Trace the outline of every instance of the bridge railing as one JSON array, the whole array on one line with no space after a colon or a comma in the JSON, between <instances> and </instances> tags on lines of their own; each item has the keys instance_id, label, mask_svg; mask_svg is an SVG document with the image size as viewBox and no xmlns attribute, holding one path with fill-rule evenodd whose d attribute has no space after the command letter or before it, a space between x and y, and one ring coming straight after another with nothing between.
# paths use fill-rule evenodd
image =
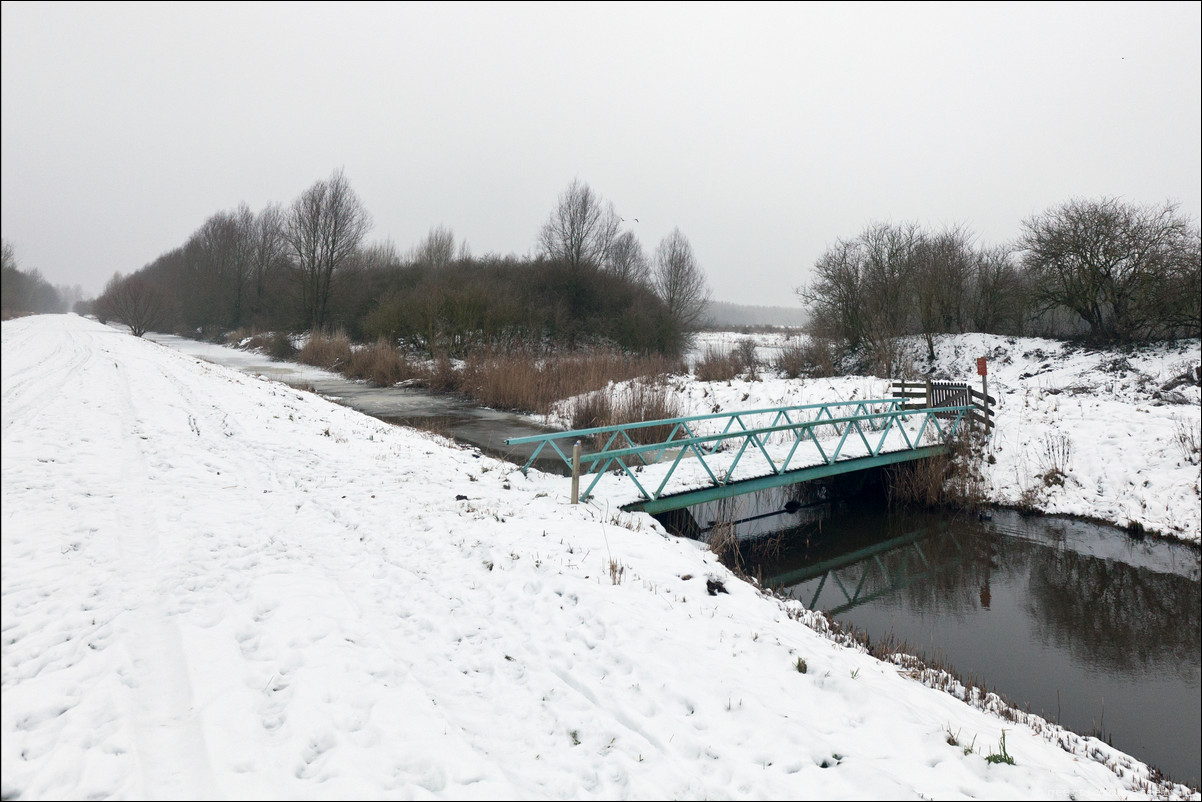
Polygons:
<instances>
[{"instance_id":1,"label":"bridge railing","mask_svg":"<svg viewBox=\"0 0 1202 802\"><path fill-rule=\"evenodd\" d=\"M698 486L721 487L737 481L892 452L942 446L961 429L974 407L967 405L906 409L902 398L881 398L723 413L622 424L509 439L506 444L538 444L522 470L526 470L548 444L570 468L572 444L589 442L598 446L580 456L581 469L592 476L580 498L587 500L603 477L614 472L631 480L643 502ZM667 437L652 437L650 442L638 442L644 433L668 431ZM687 459L689 468L678 472Z\"/></svg>"}]
</instances>

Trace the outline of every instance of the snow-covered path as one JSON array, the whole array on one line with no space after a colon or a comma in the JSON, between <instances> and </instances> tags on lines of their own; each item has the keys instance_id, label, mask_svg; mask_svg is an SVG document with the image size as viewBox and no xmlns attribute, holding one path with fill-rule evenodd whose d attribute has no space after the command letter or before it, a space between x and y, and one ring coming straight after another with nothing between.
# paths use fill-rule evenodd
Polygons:
<instances>
[{"instance_id":1,"label":"snow-covered path","mask_svg":"<svg viewBox=\"0 0 1202 802\"><path fill-rule=\"evenodd\" d=\"M1049 726L1035 729L974 709L806 626L812 616L730 576L701 545L666 537L650 518L566 503L563 478L539 476L419 432L395 428L308 394L211 365L74 316L42 316L3 323L2 761L4 798L996 798L1143 798L1146 768L1122 754ZM1004 732L1015 766L988 764ZM729 592L706 593L712 579ZM1093 749L1110 765L1083 756Z\"/></svg>"}]
</instances>

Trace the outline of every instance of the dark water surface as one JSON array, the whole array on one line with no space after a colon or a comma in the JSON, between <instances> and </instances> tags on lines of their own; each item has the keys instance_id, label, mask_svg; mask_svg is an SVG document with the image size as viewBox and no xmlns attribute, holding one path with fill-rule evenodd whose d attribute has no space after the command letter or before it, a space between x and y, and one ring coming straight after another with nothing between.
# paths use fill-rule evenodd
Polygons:
<instances>
[{"instance_id":1,"label":"dark water surface","mask_svg":"<svg viewBox=\"0 0 1202 802\"><path fill-rule=\"evenodd\" d=\"M925 514L888 514L870 505L846 508L829 519L795 528L779 545L780 551L747 566L809 607L830 611L835 619L866 633L874 641L904 643L903 651L948 668L962 678L998 693L1011 703L1078 733L1098 735L1177 781L1197 787L1202 773L1202 573L1198 548L1148 539L1137 542L1115 528L1070 520L995 511L989 521Z\"/></svg>"}]
</instances>

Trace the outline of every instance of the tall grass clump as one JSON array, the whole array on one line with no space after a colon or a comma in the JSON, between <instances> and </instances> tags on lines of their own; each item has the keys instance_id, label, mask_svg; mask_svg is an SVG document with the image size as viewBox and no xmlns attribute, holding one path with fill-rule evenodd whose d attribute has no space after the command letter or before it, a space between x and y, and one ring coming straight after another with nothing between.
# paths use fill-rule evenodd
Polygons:
<instances>
[{"instance_id":1,"label":"tall grass clump","mask_svg":"<svg viewBox=\"0 0 1202 802\"><path fill-rule=\"evenodd\" d=\"M1202 435L1198 420L1189 421L1175 416L1174 421L1174 439L1179 451L1188 463L1196 465L1202 462Z\"/></svg>"},{"instance_id":2,"label":"tall grass clump","mask_svg":"<svg viewBox=\"0 0 1202 802\"><path fill-rule=\"evenodd\" d=\"M248 349L258 351L267 355L276 360L283 361L292 360L298 352L289 334L285 332L272 332L270 333L257 333L245 338L244 346ZM235 342L244 342L241 338Z\"/></svg>"},{"instance_id":3,"label":"tall grass clump","mask_svg":"<svg viewBox=\"0 0 1202 802\"><path fill-rule=\"evenodd\" d=\"M442 354L431 363L426 366L422 376L422 380L426 387L437 392L454 392L459 390L462 382L462 376L456 369L449 356Z\"/></svg>"},{"instance_id":4,"label":"tall grass clump","mask_svg":"<svg viewBox=\"0 0 1202 802\"><path fill-rule=\"evenodd\" d=\"M740 370L740 364L733 352L728 352L709 344L695 364L693 371L698 381L714 382L730 381L738 377Z\"/></svg>"},{"instance_id":5,"label":"tall grass clump","mask_svg":"<svg viewBox=\"0 0 1202 802\"><path fill-rule=\"evenodd\" d=\"M725 498L717 503L716 517L705 538L705 542L721 563L737 575L745 576L745 568L735 523L742 515L742 502L736 498Z\"/></svg>"},{"instance_id":6,"label":"tall grass clump","mask_svg":"<svg viewBox=\"0 0 1202 802\"><path fill-rule=\"evenodd\" d=\"M799 341L786 344L775 358L773 366L787 378L794 379L803 377L822 378L836 375L839 361L839 348L836 342L828 338L808 337Z\"/></svg>"},{"instance_id":7,"label":"tall grass clump","mask_svg":"<svg viewBox=\"0 0 1202 802\"><path fill-rule=\"evenodd\" d=\"M341 331L332 334L324 332L313 332L306 343L297 354L297 361L328 370L339 371L351 361L352 349L350 339L346 333Z\"/></svg>"},{"instance_id":8,"label":"tall grass clump","mask_svg":"<svg viewBox=\"0 0 1202 802\"><path fill-rule=\"evenodd\" d=\"M610 385L600 390L578 396L571 403L569 409L570 424L572 429L586 429L680 417L682 412L668 385L661 381L639 381L631 382L620 388ZM664 442L672 433L672 425L665 424L628 430L628 435L635 443L646 444ZM610 435L598 435L597 446L603 445Z\"/></svg>"},{"instance_id":9,"label":"tall grass clump","mask_svg":"<svg viewBox=\"0 0 1202 802\"><path fill-rule=\"evenodd\" d=\"M981 509L985 500L984 476L982 470L984 446L984 435L975 428L962 433L951 441L949 453L900 464L890 470L888 490L890 504L926 508L948 508L971 511Z\"/></svg>"},{"instance_id":10,"label":"tall grass clump","mask_svg":"<svg viewBox=\"0 0 1202 802\"><path fill-rule=\"evenodd\" d=\"M1071 469L1072 455L1072 446L1071 439L1067 434L1060 432L1046 433L1040 440L1040 449L1037 455L1040 471L1040 477L1046 486L1063 486Z\"/></svg>"},{"instance_id":11,"label":"tall grass clump","mask_svg":"<svg viewBox=\"0 0 1202 802\"><path fill-rule=\"evenodd\" d=\"M744 375L750 382L759 380L759 362L755 354L756 344L752 338L743 338L728 350L723 350L713 345L709 345L694 366L694 374L698 380L707 382L730 381Z\"/></svg>"},{"instance_id":12,"label":"tall grass clump","mask_svg":"<svg viewBox=\"0 0 1202 802\"><path fill-rule=\"evenodd\" d=\"M387 341L379 339L373 345L354 350L342 371L348 378L365 380L379 387L389 387L416 376L417 372L402 353Z\"/></svg>"},{"instance_id":13,"label":"tall grass clump","mask_svg":"<svg viewBox=\"0 0 1202 802\"><path fill-rule=\"evenodd\" d=\"M512 352L491 349L476 351L465 360L459 390L484 406L548 414L555 402L601 389L612 383L639 377L666 375L680 370L680 360L657 355L635 356L611 350L541 353L532 350Z\"/></svg>"}]
</instances>

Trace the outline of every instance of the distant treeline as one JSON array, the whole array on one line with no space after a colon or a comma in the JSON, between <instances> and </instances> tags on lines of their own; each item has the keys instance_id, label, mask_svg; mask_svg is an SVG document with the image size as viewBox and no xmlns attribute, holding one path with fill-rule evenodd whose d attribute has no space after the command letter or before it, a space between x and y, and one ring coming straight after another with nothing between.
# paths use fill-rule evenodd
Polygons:
<instances>
[{"instance_id":1,"label":"distant treeline","mask_svg":"<svg viewBox=\"0 0 1202 802\"><path fill-rule=\"evenodd\" d=\"M799 306L792 307L745 305L714 301L707 306L704 318L706 328L717 330L725 330L733 328L779 327L802 327L807 321L808 317L805 310Z\"/></svg>"},{"instance_id":2,"label":"distant treeline","mask_svg":"<svg viewBox=\"0 0 1202 802\"><path fill-rule=\"evenodd\" d=\"M602 345L640 353L678 354L709 298L704 278L683 235L675 230L648 259L632 232L622 230L622 219L585 184L572 182L538 235L537 256L473 256L448 228L438 227L404 256L390 243L366 244L372 220L340 171L316 183L286 208L272 205L255 214L246 206L212 215L186 242L129 276L116 275L86 312L127 323L138 336L149 329L167 329L208 339L235 330L278 331L342 331L358 342L382 339L433 355L461 356L480 345L550 348Z\"/></svg>"},{"instance_id":3,"label":"distant treeline","mask_svg":"<svg viewBox=\"0 0 1202 802\"><path fill-rule=\"evenodd\" d=\"M0 286L0 316L5 320L24 315L46 313L60 313L68 311L74 303L82 298L82 289L77 285L73 287L52 285L42 277L37 269L26 271L20 270L14 247L9 241L3 240L3 259L2 282Z\"/></svg>"}]
</instances>

